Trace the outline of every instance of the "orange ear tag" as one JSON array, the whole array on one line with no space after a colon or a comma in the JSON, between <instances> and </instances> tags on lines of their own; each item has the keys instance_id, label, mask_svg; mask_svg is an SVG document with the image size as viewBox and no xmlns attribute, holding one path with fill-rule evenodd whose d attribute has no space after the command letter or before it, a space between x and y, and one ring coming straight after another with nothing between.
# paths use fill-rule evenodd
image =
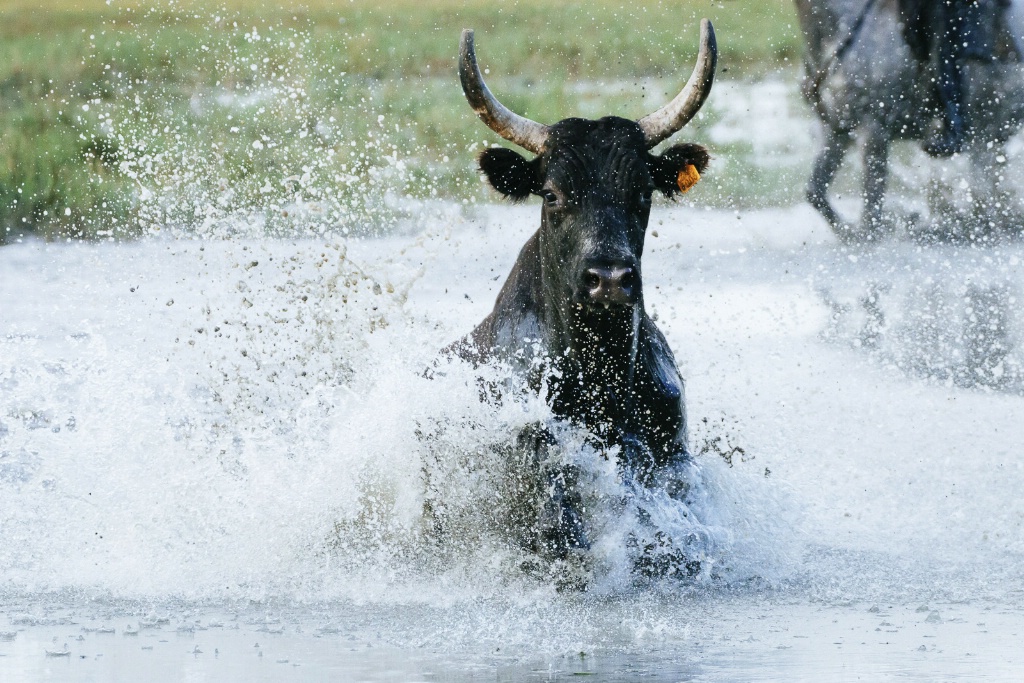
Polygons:
<instances>
[{"instance_id":1,"label":"orange ear tag","mask_svg":"<svg viewBox=\"0 0 1024 683\"><path fill-rule=\"evenodd\" d=\"M679 173L677 177L677 184L681 192L684 193L691 189L700 179L701 177L694 164L687 164Z\"/></svg>"}]
</instances>

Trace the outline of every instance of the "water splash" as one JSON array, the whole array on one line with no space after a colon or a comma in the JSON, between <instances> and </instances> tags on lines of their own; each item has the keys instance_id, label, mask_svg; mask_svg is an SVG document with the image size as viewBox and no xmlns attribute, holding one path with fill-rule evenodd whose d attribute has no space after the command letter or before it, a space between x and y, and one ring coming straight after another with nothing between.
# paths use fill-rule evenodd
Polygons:
<instances>
[{"instance_id":1,"label":"water splash","mask_svg":"<svg viewBox=\"0 0 1024 683\"><path fill-rule=\"evenodd\" d=\"M450 363L428 380L423 374L457 332L406 307L408 289L421 277L425 250L406 241L404 261L384 249L362 258L341 242L146 242L113 248L77 247L59 251L39 245L12 247L24 260L10 270L14 283L33 280L38 259L60 259L67 283L90 278L102 262L103 287L74 291L55 281L13 311L0 378L3 388L0 472L6 538L2 558L8 591L49 591L73 588L124 596L245 597L373 597L383 600L457 590L487 596L513 583L528 591L552 589L554 583L524 576L524 557L500 512L510 495L506 446L515 432L545 423L558 435L559 457L578 468L596 540L592 559L593 589L611 594L633 586L627 540L660 529L694 541L708 574L728 580L773 572L749 535L773 495L714 456L700 458L691 472L698 495L690 512L652 493L646 503L654 524L641 524L622 499L633 495L619 479L613 455L597 453L585 434L553 424L546 403L525 391L501 403L480 400L480 372L488 381L515 386L505 370ZM444 502L447 531L442 539L432 532L423 504ZM64 303L54 315L39 319L34 308L55 295L61 289Z\"/></svg>"}]
</instances>

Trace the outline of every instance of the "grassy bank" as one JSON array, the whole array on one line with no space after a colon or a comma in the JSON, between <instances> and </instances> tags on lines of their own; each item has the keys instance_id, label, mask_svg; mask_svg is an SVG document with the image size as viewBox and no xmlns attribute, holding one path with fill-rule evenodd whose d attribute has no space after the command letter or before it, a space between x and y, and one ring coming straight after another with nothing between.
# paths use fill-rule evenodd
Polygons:
<instances>
[{"instance_id":1,"label":"grassy bank","mask_svg":"<svg viewBox=\"0 0 1024 683\"><path fill-rule=\"evenodd\" d=\"M202 230L242 217L271 231L341 229L357 231L388 224L407 200L439 196L472 202L488 198L473 169L474 150L498 140L468 112L454 73L459 29L476 28L479 55L492 87L507 105L532 118L549 122L571 114L639 116L663 103L687 78L696 51L698 18L708 16L715 22L721 51L720 72L726 78L756 78L782 69L789 76L800 51L792 8L785 0L751 3L686 0L624 6L622 2L547 2L527 0L500 6L492 2L392 1L383 9L363 0L330 3L316 0L291 7L179 2L128 4L98 0L13 0L0 9L0 236L32 231L48 236L116 237L169 229ZM782 188L751 184L742 163L733 163L703 200L713 204L743 204L790 197ZM698 140L715 118L711 110L687 136ZM717 157L744 151L739 147L715 150Z\"/></svg>"}]
</instances>

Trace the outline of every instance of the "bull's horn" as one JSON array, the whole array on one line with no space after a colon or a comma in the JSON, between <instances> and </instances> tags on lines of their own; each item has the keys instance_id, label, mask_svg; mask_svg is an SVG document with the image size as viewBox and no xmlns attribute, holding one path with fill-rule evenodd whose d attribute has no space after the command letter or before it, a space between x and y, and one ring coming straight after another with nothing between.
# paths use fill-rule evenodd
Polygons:
<instances>
[{"instance_id":1,"label":"bull's horn","mask_svg":"<svg viewBox=\"0 0 1024 683\"><path fill-rule=\"evenodd\" d=\"M714 78L717 59L717 48L713 26L708 19L702 19L701 25L700 47L696 65L688 81L681 92L669 103L660 109L642 118L637 122L643 131L646 139L647 147L651 148L672 135L688 123L699 110L710 93Z\"/></svg>"},{"instance_id":2,"label":"bull's horn","mask_svg":"<svg viewBox=\"0 0 1024 683\"><path fill-rule=\"evenodd\" d=\"M459 72L465 95L470 105L482 121L490 128L504 138L517 145L536 154L543 154L549 135L549 127L516 114L500 103L491 93L484 82L477 63L474 47L473 30L465 29L461 34Z\"/></svg>"}]
</instances>

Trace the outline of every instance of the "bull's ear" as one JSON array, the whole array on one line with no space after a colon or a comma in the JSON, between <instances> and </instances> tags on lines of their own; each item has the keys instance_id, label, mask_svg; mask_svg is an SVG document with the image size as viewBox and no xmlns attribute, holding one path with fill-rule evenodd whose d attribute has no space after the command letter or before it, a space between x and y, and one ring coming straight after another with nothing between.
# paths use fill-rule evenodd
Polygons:
<instances>
[{"instance_id":1,"label":"bull's ear","mask_svg":"<svg viewBox=\"0 0 1024 683\"><path fill-rule=\"evenodd\" d=\"M700 145L692 143L685 143L670 147L659 156L649 155L650 170L656 187L667 197L685 192L697 182L708 166L711 159L707 149Z\"/></svg>"},{"instance_id":2,"label":"bull's ear","mask_svg":"<svg viewBox=\"0 0 1024 683\"><path fill-rule=\"evenodd\" d=\"M540 190L539 157L529 161L515 151L500 147L493 147L485 150L479 157L479 167L492 187L507 198L516 202L521 201Z\"/></svg>"}]
</instances>

